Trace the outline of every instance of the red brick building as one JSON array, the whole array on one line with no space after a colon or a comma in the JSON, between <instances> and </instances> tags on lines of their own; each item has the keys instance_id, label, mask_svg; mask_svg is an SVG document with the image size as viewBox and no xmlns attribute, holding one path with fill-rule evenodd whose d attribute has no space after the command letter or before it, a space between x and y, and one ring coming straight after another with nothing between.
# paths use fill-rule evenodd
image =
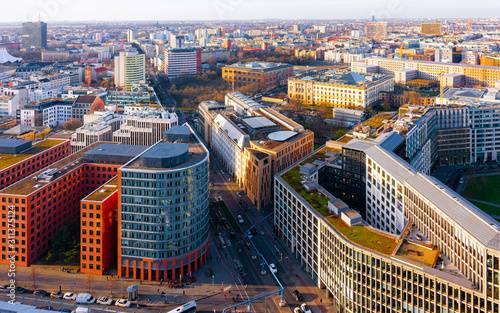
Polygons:
<instances>
[{"instance_id":1,"label":"red brick building","mask_svg":"<svg viewBox=\"0 0 500 313\"><path fill-rule=\"evenodd\" d=\"M252 84L258 84L261 90L267 90L279 86L286 85L289 77L293 76L293 66L289 64L281 64L262 62L240 63L240 62L222 68L222 76L223 80L230 84L235 84L235 86L242 86Z\"/></svg>"}]
</instances>

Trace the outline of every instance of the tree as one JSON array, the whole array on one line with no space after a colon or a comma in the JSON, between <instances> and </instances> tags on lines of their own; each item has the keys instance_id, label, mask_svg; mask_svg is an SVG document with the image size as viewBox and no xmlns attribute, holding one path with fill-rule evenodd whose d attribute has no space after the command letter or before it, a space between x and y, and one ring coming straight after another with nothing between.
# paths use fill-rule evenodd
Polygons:
<instances>
[{"instance_id":1,"label":"tree","mask_svg":"<svg viewBox=\"0 0 500 313\"><path fill-rule=\"evenodd\" d=\"M33 283L33 287L35 290L36 286L36 279L38 276L38 271L32 264L31 269L29 276L31 280Z\"/></svg>"},{"instance_id":2,"label":"tree","mask_svg":"<svg viewBox=\"0 0 500 313\"><path fill-rule=\"evenodd\" d=\"M383 100L383 104L382 106L384 110L390 110L391 108L391 95L388 93L387 92L384 96Z\"/></svg>"},{"instance_id":3,"label":"tree","mask_svg":"<svg viewBox=\"0 0 500 313\"><path fill-rule=\"evenodd\" d=\"M85 281L85 286L88 287L88 291L90 294L91 288L92 283L93 285L94 279L95 279L93 275L89 274L88 273Z\"/></svg>"},{"instance_id":4,"label":"tree","mask_svg":"<svg viewBox=\"0 0 500 313\"><path fill-rule=\"evenodd\" d=\"M37 114L35 114L34 119L34 124L36 127L40 127L43 126L43 114L39 113Z\"/></svg>"},{"instance_id":5,"label":"tree","mask_svg":"<svg viewBox=\"0 0 500 313\"><path fill-rule=\"evenodd\" d=\"M419 103L420 95L421 94L415 91L411 90L409 91L404 91L403 94L402 98L403 100L403 105L408 103L411 104L417 104Z\"/></svg>"},{"instance_id":6,"label":"tree","mask_svg":"<svg viewBox=\"0 0 500 313\"><path fill-rule=\"evenodd\" d=\"M75 130L83 125L83 122L78 119L74 118L73 119L67 120L63 125L63 129L68 130Z\"/></svg>"},{"instance_id":7,"label":"tree","mask_svg":"<svg viewBox=\"0 0 500 313\"><path fill-rule=\"evenodd\" d=\"M106 284L110 291L110 295L112 296L115 289L116 288L120 285L120 282L117 277L113 277L115 278L109 278Z\"/></svg>"}]
</instances>

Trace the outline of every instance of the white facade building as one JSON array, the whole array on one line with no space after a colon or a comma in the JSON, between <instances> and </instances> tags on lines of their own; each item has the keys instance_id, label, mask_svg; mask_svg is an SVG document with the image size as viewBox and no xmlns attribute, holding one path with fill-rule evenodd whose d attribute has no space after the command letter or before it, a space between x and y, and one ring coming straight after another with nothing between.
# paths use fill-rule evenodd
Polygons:
<instances>
[{"instance_id":1,"label":"white facade building","mask_svg":"<svg viewBox=\"0 0 500 313\"><path fill-rule=\"evenodd\" d=\"M166 49L165 52L163 69L166 75L170 78L174 78L188 76L195 76L201 73L201 50L195 49Z\"/></svg>"},{"instance_id":2,"label":"white facade building","mask_svg":"<svg viewBox=\"0 0 500 313\"><path fill-rule=\"evenodd\" d=\"M228 92L225 97L225 104L228 106L233 106L236 113L241 116L252 116L254 112L260 111L260 104L238 92Z\"/></svg>"}]
</instances>

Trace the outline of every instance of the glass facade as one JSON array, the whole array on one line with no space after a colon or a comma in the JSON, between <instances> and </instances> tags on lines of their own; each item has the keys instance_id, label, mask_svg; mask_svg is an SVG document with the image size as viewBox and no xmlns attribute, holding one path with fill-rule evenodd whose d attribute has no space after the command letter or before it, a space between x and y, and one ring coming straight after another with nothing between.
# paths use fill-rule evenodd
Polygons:
<instances>
[{"instance_id":1,"label":"glass facade","mask_svg":"<svg viewBox=\"0 0 500 313\"><path fill-rule=\"evenodd\" d=\"M122 169L121 176L121 253L122 257L157 259L167 259L176 258L192 252L205 243L208 237L209 204L208 185L208 159L190 168L177 171L164 171L132 170Z\"/></svg>"}]
</instances>

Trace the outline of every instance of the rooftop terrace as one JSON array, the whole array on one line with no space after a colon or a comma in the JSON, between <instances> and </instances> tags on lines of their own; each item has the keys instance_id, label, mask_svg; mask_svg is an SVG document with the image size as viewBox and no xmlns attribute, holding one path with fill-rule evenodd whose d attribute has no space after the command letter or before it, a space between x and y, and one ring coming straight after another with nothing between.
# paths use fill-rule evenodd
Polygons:
<instances>
[{"instance_id":1,"label":"rooftop terrace","mask_svg":"<svg viewBox=\"0 0 500 313\"><path fill-rule=\"evenodd\" d=\"M338 216L330 212L328 208L328 202L334 198L331 195L320 187L316 190L312 191L308 191L301 185L302 178L300 172L300 166L307 163L311 163L317 160L324 160L326 156L326 147L319 151L302 162L281 175L281 178L302 198L326 220L337 231L348 240L363 247L385 255L392 255L400 240L396 237L377 230L365 224L350 227Z\"/></svg>"}]
</instances>

